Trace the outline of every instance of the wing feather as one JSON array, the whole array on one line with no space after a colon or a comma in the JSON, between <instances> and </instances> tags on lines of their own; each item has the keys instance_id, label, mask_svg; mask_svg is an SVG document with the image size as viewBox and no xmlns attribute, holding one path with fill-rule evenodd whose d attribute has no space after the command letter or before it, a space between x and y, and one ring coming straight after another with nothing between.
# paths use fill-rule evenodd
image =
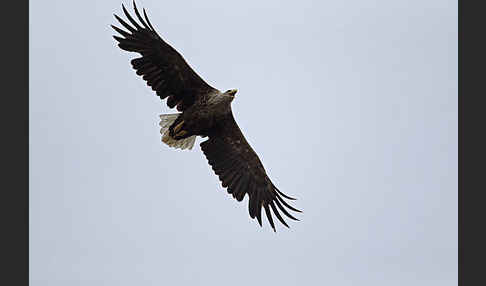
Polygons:
<instances>
[{"instance_id":1,"label":"wing feather","mask_svg":"<svg viewBox=\"0 0 486 286\"><path fill-rule=\"evenodd\" d=\"M152 31L158 35L152 25L149 19L145 10L144 8L143 11L144 17Z\"/></svg>"},{"instance_id":2,"label":"wing feather","mask_svg":"<svg viewBox=\"0 0 486 286\"><path fill-rule=\"evenodd\" d=\"M234 120L232 113L222 120L209 136L209 139L200 144L201 148L213 170L229 193L238 201L242 201L247 193L249 197L248 204L248 212L251 219L256 218L259 224L262 225L262 219L261 215L263 207L270 226L275 230L275 224L273 220L272 213L284 226L289 227L280 212L291 219L297 220L287 209L298 212L299 210L289 205L282 197L290 199L295 199L283 194L277 189L268 177L262 164L257 155L248 143Z\"/></svg>"},{"instance_id":3,"label":"wing feather","mask_svg":"<svg viewBox=\"0 0 486 286\"><path fill-rule=\"evenodd\" d=\"M139 21L141 22L145 29L150 30L150 28L141 16L136 6L135 0L134 2L133 0L133 4L135 12L135 13Z\"/></svg>"},{"instance_id":4,"label":"wing feather","mask_svg":"<svg viewBox=\"0 0 486 286\"><path fill-rule=\"evenodd\" d=\"M154 29L148 18L147 13L143 10L144 17L142 17L137 8L135 2L133 2L134 10L138 22L134 19L122 4L122 10L129 23L122 19L116 14L114 15L118 22L127 30L111 25L114 30L122 36L114 36L120 48L127 51L139 53L141 57L132 60L131 63L137 74L143 78L162 100L168 98L166 103L171 108L177 107L178 111L183 111L192 105L199 97L207 95L217 90L210 86L190 67L182 56L172 47L163 40Z\"/></svg>"},{"instance_id":5,"label":"wing feather","mask_svg":"<svg viewBox=\"0 0 486 286\"><path fill-rule=\"evenodd\" d=\"M269 209L268 204L264 204L264 207L267 218L269 222L269 223L274 230L275 232L275 227L271 213Z\"/></svg>"}]
</instances>

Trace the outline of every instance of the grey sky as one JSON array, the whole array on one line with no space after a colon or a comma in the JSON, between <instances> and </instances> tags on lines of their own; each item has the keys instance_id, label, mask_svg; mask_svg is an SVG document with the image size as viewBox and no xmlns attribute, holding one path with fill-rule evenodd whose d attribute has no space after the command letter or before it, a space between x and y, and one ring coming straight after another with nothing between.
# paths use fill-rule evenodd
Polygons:
<instances>
[{"instance_id":1,"label":"grey sky","mask_svg":"<svg viewBox=\"0 0 486 286\"><path fill-rule=\"evenodd\" d=\"M155 28L209 84L222 90L239 88L232 110L244 134L259 155L272 181L284 192L299 199L293 204L304 211L288 230L279 225L275 234L265 220L263 229L248 216L247 198L240 204L224 191L197 144L192 151L176 151L161 143L158 122L160 113L172 113L132 70L129 61L137 55L120 50L112 37L113 12L121 15L121 1L30 1L30 285L361 285L457 285L457 1L159 1L137 1L138 7L145 7Z\"/></svg>"}]
</instances>

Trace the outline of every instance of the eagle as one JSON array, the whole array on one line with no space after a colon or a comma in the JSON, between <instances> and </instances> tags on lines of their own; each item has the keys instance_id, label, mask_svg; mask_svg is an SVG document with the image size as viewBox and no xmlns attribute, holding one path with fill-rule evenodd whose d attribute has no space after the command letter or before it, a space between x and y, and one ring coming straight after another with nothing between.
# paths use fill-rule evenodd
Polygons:
<instances>
[{"instance_id":1,"label":"eagle","mask_svg":"<svg viewBox=\"0 0 486 286\"><path fill-rule=\"evenodd\" d=\"M160 115L162 142L173 148L192 150L197 136L208 139L200 144L201 149L213 170L229 194L239 202L244 199L245 195L249 196L248 210L251 219L256 219L262 227L262 208L264 209L267 219L274 232L276 231L272 212L284 226L289 227L280 212L292 220L299 220L287 211L301 212L284 200L296 200L282 192L270 180L258 156L248 143L233 116L231 104L238 90L232 89L222 92L206 83L188 64L182 56L175 49L162 39L153 27L144 8L142 17L134 1L133 6L138 22L130 15L122 3L122 9L130 24L115 14L113 15L126 30L110 25L119 35L112 36L118 43L118 47L125 51L137 53L141 56L131 60L132 68L162 100L167 99L166 103L169 108L177 108L178 113Z\"/></svg>"}]
</instances>

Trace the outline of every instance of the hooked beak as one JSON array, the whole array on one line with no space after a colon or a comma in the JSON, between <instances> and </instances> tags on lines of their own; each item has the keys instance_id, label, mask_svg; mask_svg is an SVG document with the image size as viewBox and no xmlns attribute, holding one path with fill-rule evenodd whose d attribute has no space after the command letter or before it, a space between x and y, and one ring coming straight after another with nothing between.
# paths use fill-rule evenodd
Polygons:
<instances>
[{"instance_id":1,"label":"hooked beak","mask_svg":"<svg viewBox=\"0 0 486 286\"><path fill-rule=\"evenodd\" d=\"M233 89L228 92L229 95L234 97L237 92L237 89Z\"/></svg>"}]
</instances>

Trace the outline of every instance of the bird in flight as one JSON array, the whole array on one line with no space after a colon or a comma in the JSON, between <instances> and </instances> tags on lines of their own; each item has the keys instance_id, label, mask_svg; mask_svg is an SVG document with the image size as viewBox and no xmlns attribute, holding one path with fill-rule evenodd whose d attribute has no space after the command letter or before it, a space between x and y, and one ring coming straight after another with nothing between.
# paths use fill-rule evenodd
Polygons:
<instances>
[{"instance_id":1,"label":"bird in flight","mask_svg":"<svg viewBox=\"0 0 486 286\"><path fill-rule=\"evenodd\" d=\"M289 227L278 210L290 219L298 220L287 211L302 212L287 203L284 199L295 200L281 192L272 182L268 176L258 156L246 140L235 120L232 113L231 104L237 91L233 89L222 92L210 86L191 68L180 54L160 37L150 22L144 8L142 17L133 1L135 15L140 22L134 21L122 3L122 10L131 25L115 14L114 16L126 30L111 25L121 36L113 36L122 50L137 53L141 56L131 60L131 64L137 75L141 76L152 89L162 100L167 99L166 105L170 108L176 108L179 113L160 115L162 142L171 147L190 150L194 146L196 135L208 139L200 144L202 150L212 168L222 183L222 187L238 201L242 201L246 194L249 196L249 214L252 219L256 218L260 226L262 226L262 207L272 229L276 232L272 212L284 226Z\"/></svg>"}]
</instances>

